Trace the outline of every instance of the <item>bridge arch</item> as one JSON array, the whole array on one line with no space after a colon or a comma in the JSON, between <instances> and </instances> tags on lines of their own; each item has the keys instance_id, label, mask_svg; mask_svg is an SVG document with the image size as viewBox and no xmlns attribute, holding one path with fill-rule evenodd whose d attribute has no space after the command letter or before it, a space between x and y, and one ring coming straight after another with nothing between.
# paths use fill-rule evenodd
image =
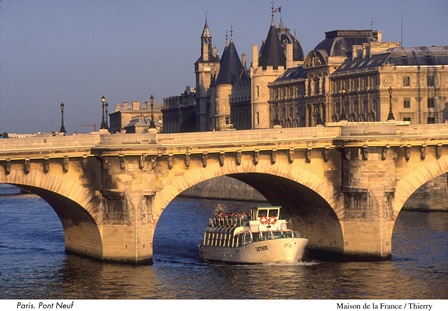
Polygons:
<instances>
[{"instance_id":1,"label":"bridge arch","mask_svg":"<svg viewBox=\"0 0 448 311\"><path fill-rule=\"evenodd\" d=\"M344 242L340 220L337 213L338 207L337 194L331 183L321 178L318 174L296 164L292 164L287 161L279 161L273 165L270 159L260 159L255 166L251 161L242 162L239 166L234 160L229 159L222 167L219 163L210 163L205 169L185 169L182 173L178 172L174 173L177 177L173 179L170 184L163 187L154 197L153 208L156 223L165 209L172 200L184 191L202 182L216 177L227 176L237 179L251 186L259 192L273 205L278 205L282 206L287 217L292 219L293 227L310 238L309 249L318 249L322 251L338 253L342 251Z\"/></svg>"},{"instance_id":2,"label":"bridge arch","mask_svg":"<svg viewBox=\"0 0 448 311\"><path fill-rule=\"evenodd\" d=\"M36 169L31 169L29 173L25 174L22 170L12 170L10 175L5 176L0 182L16 186L37 195L47 202L55 212L60 220L64 231L65 247L66 251L83 254L97 258L102 258L102 238L100 230L101 220L101 215L98 210L98 199L89 191L78 183L58 175L46 174Z\"/></svg>"},{"instance_id":3,"label":"bridge arch","mask_svg":"<svg viewBox=\"0 0 448 311\"><path fill-rule=\"evenodd\" d=\"M435 178L443 174L448 172L448 156L442 156L440 159L429 162L424 161L418 166L413 166L408 171L397 183L392 207L395 220L401 210L406 202L412 195L417 190L426 183Z\"/></svg>"}]
</instances>

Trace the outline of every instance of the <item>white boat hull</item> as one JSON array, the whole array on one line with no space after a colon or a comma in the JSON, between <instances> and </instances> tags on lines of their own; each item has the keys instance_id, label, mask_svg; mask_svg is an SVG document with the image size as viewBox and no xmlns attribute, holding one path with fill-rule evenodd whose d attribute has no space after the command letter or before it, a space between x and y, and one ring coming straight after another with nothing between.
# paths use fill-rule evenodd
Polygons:
<instances>
[{"instance_id":1,"label":"white boat hull","mask_svg":"<svg viewBox=\"0 0 448 311\"><path fill-rule=\"evenodd\" d=\"M301 260L304 254L305 248L308 243L308 239L304 238L279 238L254 242L238 247L229 247L209 246L201 244L199 246L199 255L202 259L210 261L216 261L232 263L260 264L273 263L295 263Z\"/></svg>"}]
</instances>

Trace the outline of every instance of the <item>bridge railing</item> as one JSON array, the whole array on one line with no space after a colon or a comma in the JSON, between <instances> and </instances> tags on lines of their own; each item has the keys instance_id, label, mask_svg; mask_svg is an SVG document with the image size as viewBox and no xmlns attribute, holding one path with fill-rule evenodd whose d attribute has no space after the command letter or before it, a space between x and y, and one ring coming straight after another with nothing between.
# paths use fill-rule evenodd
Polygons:
<instances>
[{"instance_id":1,"label":"bridge railing","mask_svg":"<svg viewBox=\"0 0 448 311\"><path fill-rule=\"evenodd\" d=\"M412 136L419 135L428 136L429 138L437 136L444 136L448 135L448 123L440 123L436 124L427 124L411 125L407 127L403 127L397 128L397 134L403 136Z\"/></svg>"},{"instance_id":2,"label":"bridge railing","mask_svg":"<svg viewBox=\"0 0 448 311\"><path fill-rule=\"evenodd\" d=\"M76 147L88 148L96 145L100 143L100 135L96 134L81 134L73 136L52 136L16 138L8 138L0 139L0 154L11 153L11 151L18 151L23 150L27 151L34 150L69 149L78 148Z\"/></svg>"},{"instance_id":3,"label":"bridge railing","mask_svg":"<svg viewBox=\"0 0 448 311\"><path fill-rule=\"evenodd\" d=\"M431 139L437 137L448 137L448 124L443 123L435 124L422 124L416 125L388 123L375 123L357 124L349 122L341 123L324 126L301 128L283 128L252 130L208 132L198 132L159 134L154 131L143 134L103 134L95 133L70 136L50 136L0 139L0 155L8 155L12 152L40 150L55 150L111 146L136 145L163 145L167 146L172 145L214 145L250 142L267 143L308 140L331 139L341 138L349 136L382 136L386 135L405 138L419 137Z\"/></svg>"},{"instance_id":4,"label":"bridge railing","mask_svg":"<svg viewBox=\"0 0 448 311\"><path fill-rule=\"evenodd\" d=\"M182 144L218 144L226 142L260 142L267 141L271 142L276 141L288 141L324 138L334 138L340 135L340 128L336 127L331 128L320 126L319 127L307 128L286 128L272 129L250 130L226 131L211 132L164 134L157 134L157 142L164 145L175 144L177 145Z\"/></svg>"}]
</instances>

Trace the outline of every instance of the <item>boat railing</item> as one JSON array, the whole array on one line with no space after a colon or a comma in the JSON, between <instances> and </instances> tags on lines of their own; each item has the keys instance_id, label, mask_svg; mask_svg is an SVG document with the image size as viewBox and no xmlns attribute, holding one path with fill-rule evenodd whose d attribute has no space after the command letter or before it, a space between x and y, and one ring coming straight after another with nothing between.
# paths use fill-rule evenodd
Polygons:
<instances>
[{"instance_id":1,"label":"boat railing","mask_svg":"<svg viewBox=\"0 0 448 311\"><path fill-rule=\"evenodd\" d=\"M209 219L209 226L212 227L232 227L247 226L249 222L249 218L246 216L241 216L235 215L237 216L218 216Z\"/></svg>"}]
</instances>

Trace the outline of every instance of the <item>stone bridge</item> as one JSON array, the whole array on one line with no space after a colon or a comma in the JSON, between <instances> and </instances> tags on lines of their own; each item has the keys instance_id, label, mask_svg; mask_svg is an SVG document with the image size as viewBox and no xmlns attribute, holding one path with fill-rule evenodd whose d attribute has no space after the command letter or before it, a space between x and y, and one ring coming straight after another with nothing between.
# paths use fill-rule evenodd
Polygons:
<instances>
[{"instance_id":1,"label":"stone bridge","mask_svg":"<svg viewBox=\"0 0 448 311\"><path fill-rule=\"evenodd\" d=\"M0 183L16 185L40 196L55 210L63 226L66 250L101 260L131 263L152 263L154 234L158 221L167 205L183 191L206 180L221 176L230 176L256 188L272 205L281 205L299 232L310 237L309 250L311 254L331 256L341 260L383 260L392 257L392 235L396 219L406 200L423 184L448 171L448 124L410 125L404 122L382 123L353 123L341 122L313 128L306 128L164 134L153 132L145 134L108 134L96 133L71 136L17 138L0 139Z\"/></svg>"}]
</instances>

